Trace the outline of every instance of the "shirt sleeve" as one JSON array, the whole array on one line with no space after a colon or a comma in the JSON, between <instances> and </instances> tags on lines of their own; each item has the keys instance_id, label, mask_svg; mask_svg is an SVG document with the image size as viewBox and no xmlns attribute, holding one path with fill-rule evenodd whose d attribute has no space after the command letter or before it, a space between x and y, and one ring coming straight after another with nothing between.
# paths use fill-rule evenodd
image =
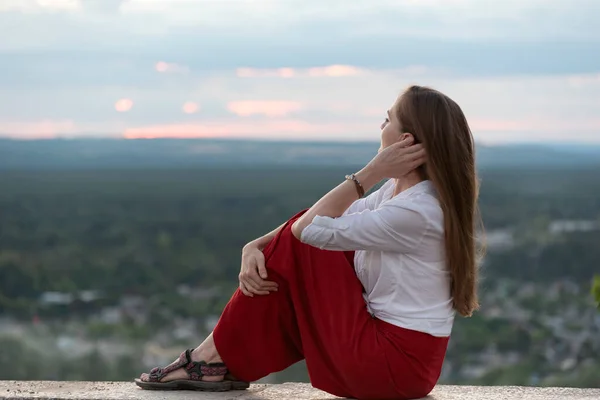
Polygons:
<instances>
[{"instance_id":1,"label":"shirt sleeve","mask_svg":"<svg viewBox=\"0 0 600 400\"><path fill-rule=\"evenodd\" d=\"M371 210L376 209L377 199L387 188L393 182L392 178L382 185L383 186L366 197L359 199L353 203L351 205L342 215L346 215L361 212L367 209Z\"/></svg>"},{"instance_id":2,"label":"shirt sleeve","mask_svg":"<svg viewBox=\"0 0 600 400\"><path fill-rule=\"evenodd\" d=\"M387 204L374 210L366 209L360 212L349 214L336 218L316 216L311 223L302 231L301 238L302 242L321 249L341 251L362 250L371 250L409 253L419 246L428 229L428 222L424 215L410 202L397 202Z\"/></svg>"}]
</instances>

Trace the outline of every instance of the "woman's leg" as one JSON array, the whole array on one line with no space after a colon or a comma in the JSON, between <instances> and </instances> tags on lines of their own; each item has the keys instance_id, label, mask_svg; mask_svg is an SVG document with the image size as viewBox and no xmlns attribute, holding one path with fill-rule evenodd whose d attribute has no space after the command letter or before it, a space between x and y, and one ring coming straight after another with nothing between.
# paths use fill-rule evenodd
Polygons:
<instances>
[{"instance_id":1,"label":"woman's leg","mask_svg":"<svg viewBox=\"0 0 600 400\"><path fill-rule=\"evenodd\" d=\"M305 358L313 386L338 396L344 397L388 399L406 397L404 387L421 393L420 384L411 370L417 354L406 356L403 350L404 344L402 327L386 327L401 335L390 341L391 335L382 331L382 324L368 313L362 295L363 288L355 274L352 261L353 253L325 251L300 243L291 233L291 225L301 214L290 220L264 251L269 278L279 283L279 290L265 296L246 297L238 289L226 307L212 336L194 351L191 358L196 361L218 362L222 360L235 377L245 381L254 381L274 372L279 371ZM185 379L186 371L177 370L163 380ZM426 349L429 343L424 334L419 334L422 347ZM211 379L224 379L220 376Z\"/></svg>"},{"instance_id":2,"label":"woman's leg","mask_svg":"<svg viewBox=\"0 0 600 400\"><path fill-rule=\"evenodd\" d=\"M227 365L229 371L235 378L248 382L255 381L270 374L284 369L304 358L293 306L290 298L288 282L269 268L269 280L277 282L279 286L278 291L265 296L246 297L240 290L236 290L223 312L215 331L208 336L205 341L193 350L190 357L194 361L204 361L208 363L219 363L223 361L215 346L214 335L217 331L221 343L225 343L225 352L236 354L232 361L239 360L243 368L237 368ZM163 377L160 382L167 382L188 378L187 372L179 367ZM210 381L223 381L224 375L204 376L201 380ZM147 381L150 374L142 374L141 381ZM265 249L265 255L272 248L272 244ZM254 339L249 344L249 334ZM240 347L244 350L235 350Z\"/></svg>"},{"instance_id":3,"label":"woman's leg","mask_svg":"<svg viewBox=\"0 0 600 400\"><path fill-rule=\"evenodd\" d=\"M326 251L301 243L291 234L291 225L302 213L290 220L264 251L269 278L279 283L279 290L265 296L246 297L238 289L225 309L214 332L214 341L219 354L234 376L243 380L253 381L285 368L305 357L312 384L316 387L339 396L361 397L360 386L369 385L365 389L371 396L383 398L394 392L383 350L380 346L375 321L368 312L362 296L363 288L355 273L353 266L353 253Z\"/></svg>"}]
</instances>

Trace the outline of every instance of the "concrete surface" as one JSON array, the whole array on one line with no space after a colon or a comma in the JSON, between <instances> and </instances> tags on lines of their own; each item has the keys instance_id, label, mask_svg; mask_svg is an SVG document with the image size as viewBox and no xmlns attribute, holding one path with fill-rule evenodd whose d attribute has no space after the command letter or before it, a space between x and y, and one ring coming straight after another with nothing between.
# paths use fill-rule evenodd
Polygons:
<instances>
[{"instance_id":1,"label":"concrete surface","mask_svg":"<svg viewBox=\"0 0 600 400\"><path fill-rule=\"evenodd\" d=\"M57 400L127 400L131 399L150 400L267 400L328 400L336 398L313 388L307 384L290 383L278 385L252 385L249 390L220 393L207 393L188 391L169 392L155 391L141 391L134 383L112 382L44 382L40 381L30 382L0 381L0 400L23 400L34 399ZM438 386L427 399L434 400L530 400L600 400L600 389L537 388L517 387L483 387L461 386Z\"/></svg>"}]
</instances>

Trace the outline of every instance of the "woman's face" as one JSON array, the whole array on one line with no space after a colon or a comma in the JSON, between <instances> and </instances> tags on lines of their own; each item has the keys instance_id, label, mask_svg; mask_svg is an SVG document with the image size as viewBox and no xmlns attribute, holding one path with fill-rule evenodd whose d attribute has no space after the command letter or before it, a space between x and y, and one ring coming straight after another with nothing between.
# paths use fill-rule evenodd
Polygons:
<instances>
[{"instance_id":1,"label":"woman's face","mask_svg":"<svg viewBox=\"0 0 600 400\"><path fill-rule=\"evenodd\" d=\"M380 151L389 146L399 141L402 135L400 123L397 118L396 113L388 110L387 115L384 121L381 126L381 146L379 150ZM392 111L394 108L392 106Z\"/></svg>"}]
</instances>

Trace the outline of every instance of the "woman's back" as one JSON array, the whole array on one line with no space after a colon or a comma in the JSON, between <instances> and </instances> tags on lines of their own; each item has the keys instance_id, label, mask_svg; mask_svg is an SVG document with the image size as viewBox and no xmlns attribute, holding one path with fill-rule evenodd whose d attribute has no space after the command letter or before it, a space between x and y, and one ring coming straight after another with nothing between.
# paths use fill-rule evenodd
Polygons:
<instances>
[{"instance_id":1,"label":"woman's back","mask_svg":"<svg viewBox=\"0 0 600 400\"><path fill-rule=\"evenodd\" d=\"M409 249L400 243L397 251L358 250L355 254L355 270L365 289L364 297L370 312L377 318L401 327L427 333L436 336L449 336L454 318L454 313L450 291L450 275L445 263L443 215L431 181L424 181L394 196L394 180L389 180L381 188L366 199L362 206L366 209L374 210L383 206L396 206L414 211L418 229L405 234L413 235L416 240ZM360 212L360 205L349 208L349 212Z\"/></svg>"}]
</instances>

